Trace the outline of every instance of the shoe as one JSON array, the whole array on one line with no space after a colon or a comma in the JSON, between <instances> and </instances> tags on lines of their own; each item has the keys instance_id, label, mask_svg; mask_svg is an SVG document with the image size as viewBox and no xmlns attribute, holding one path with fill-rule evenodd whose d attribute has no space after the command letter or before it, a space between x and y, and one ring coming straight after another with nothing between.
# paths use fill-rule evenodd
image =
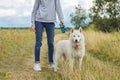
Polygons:
<instances>
[{"instance_id":1,"label":"shoe","mask_svg":"<svg viewBox=\"0 0 120 80\"><path fill-rule=\"evenodd\" d=\"M47 67L50 69L54 69L54 64L51 64Z\"/></svg>"},{"instance_id":2,"label":"shoe","mask_svg":"<svg viewBox=\"0 0 120 80\"><path fill-rule=\"evenodd\" d=\"M42 70L41 67L40 63L35 63L33 69L36 71L41 71Z\"/></svg>"}]
</instances>

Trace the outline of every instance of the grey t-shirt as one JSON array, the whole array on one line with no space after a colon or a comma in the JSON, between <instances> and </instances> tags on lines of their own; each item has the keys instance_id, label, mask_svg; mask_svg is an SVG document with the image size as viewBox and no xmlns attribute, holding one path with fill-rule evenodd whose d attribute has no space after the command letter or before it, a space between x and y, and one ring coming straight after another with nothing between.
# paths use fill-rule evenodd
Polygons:
<instances>
[{"instance_id":1,"label":"grey t-shirt","mask_svg":"<svg viewBox=\"0 0 120 80\"><path fill-rule=\"evenodd\" d=\"M64 17L63 16L62 8L61 7L60 0L35 0L34 7L32 13L32 19L31 20L33 25L35 22L35 20L41 22L56 22L56 12L60 21L63 21Z\"/></svg>"}]
</instances>

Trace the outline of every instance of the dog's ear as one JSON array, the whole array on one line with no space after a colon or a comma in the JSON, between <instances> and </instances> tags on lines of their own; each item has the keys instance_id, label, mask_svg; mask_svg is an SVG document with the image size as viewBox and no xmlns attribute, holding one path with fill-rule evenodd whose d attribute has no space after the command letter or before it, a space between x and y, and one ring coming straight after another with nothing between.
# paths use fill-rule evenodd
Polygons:
<instances>
[{"instance_id":1,"label":"dog's ear","mask_svg":"<svg viewBox=\"0 0 120 80\"><path fill-rule=\"evenodd\" d=\"M81 28L80 26L79 31L82 32L82 27Z\"/></svg>"},{"instance_id":2,"label":"dog's ear","mask_svg":"<svg viewBox=\"0 0 120 80\"><path fill-rule=\"evenodd\" d=\"M72 34L74 32L74 28L72 28L71 30Z\"/></svg>"}]
</instances>

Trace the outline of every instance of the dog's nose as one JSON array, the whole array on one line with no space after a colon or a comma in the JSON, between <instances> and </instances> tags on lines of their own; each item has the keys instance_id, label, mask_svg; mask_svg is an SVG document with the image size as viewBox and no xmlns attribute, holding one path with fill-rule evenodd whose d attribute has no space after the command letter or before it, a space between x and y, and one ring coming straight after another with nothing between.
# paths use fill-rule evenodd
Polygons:
<instances>
[{"instance_id":1,"label":"dog's nose","mask_svg":"<svg viewBox=\"0 0 120 80\"><path fill-rule=\"evenodd\" d=\"M78 42L77 38L75 41L76 42Z\"/></svg>"}]
</instances>

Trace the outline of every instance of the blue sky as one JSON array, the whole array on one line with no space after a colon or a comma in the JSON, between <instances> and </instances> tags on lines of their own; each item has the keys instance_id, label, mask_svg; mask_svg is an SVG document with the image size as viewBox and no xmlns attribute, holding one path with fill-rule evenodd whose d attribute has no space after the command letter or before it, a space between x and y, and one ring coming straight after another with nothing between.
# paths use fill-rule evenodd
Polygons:
<instances>
[{"instance_id":1,"label":"blue sky","mask_svg":"<svg viewBox=\"0 0 120 80\"><path fill-rule=\"evenodd\" d=\"M0 27L27 27L31 26L31 13L33 8L34 2L36 0L1 0L0 3ZM67 27L71 27L73 26L70 22L70 16L69 16L71 12L74 12L74 7L78 5L79 3L84 9L88 10L92 5L92 0L61 0L61 4L63 11L65 19L64 20L65 24ZM57 19L56 26L58 26L59 22Z\"/></svg>"}]
</instances>

